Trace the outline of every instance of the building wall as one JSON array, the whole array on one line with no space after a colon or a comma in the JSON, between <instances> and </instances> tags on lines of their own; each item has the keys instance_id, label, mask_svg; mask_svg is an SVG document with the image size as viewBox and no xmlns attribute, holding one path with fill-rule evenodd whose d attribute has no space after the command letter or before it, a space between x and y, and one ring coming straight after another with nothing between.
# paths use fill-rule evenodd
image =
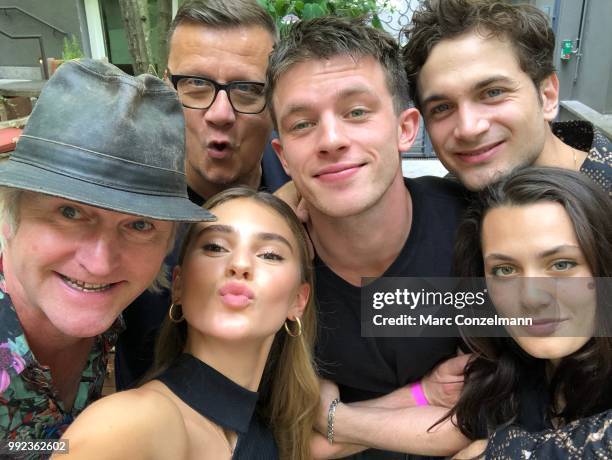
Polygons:
<instances>
[{"instance_id":1,"label":"building wall","mask_svg":"<svg viewBox=\"0 0 612 460\"><path fill-rule=\"evenodd\" d=\"M612 28L610 22L612 15L612 2L608 0L586 0L587 6L580 49L581 56L573 55L570 61L566 62L560 60L561 41L565 39L577 40L580 26L580 14L583 0L562 0L560 7L555 66L558 70L560 82L560 100L577 100L602 114L612 114Z\"/></svg>"},{"instance_id":2,"label":"building wall","mask_svg":"<svg viewBox=\"0 0 612 460\"><path fill-rule=\"evenodd\" d=\"M536 0L532 2L532 4L541 10L550 17L553 18L554 14L555 6L555 0Z\"/></svg>"},{"instance_id":3,"label":"building wall","mask_svg":"<svg viewBox=\"0 0 612 460\"><path fill-rule=\"evenodd\" d=\"M0 7L16 6L30 13L64 31L77 37L81 44L82 49L86 51L88 47L88 38L84 47L82 37L87 34L82 28L79 18L83 13L81 4L83 0L18 0L0 0ZM41 35L46 56L61 58L63 46L63 35L15 10L5 11L0 11L0 30L11 35ZM19 69L34 69L35 76L39 67L40 49L37 40L16 40L0 35L0 68L6 71L10 68ZM4 77L0 73L0 78Z\"/></svg>"}]
</instances>

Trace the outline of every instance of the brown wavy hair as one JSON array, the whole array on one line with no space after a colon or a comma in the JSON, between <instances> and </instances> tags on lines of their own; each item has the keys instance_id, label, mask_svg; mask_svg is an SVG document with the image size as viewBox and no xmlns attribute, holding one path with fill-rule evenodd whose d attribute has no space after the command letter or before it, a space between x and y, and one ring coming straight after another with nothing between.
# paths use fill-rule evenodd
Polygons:
<instances>
[{"instance_id":1,"label":"brown wavy hair","mask_svg":"<svg viewBox=\"0 0 612 460\"><path fill-rule=\"evenodd\" d=\"M269 59L266 77L266 100L276 127L277 122L272 100L274 90L280 78L297 64L308 61L329 59L334 57L347 55L356 60L365 57L371 57L380 64L385 76L385 81L393 101L395 113L399 114L409 106L407 77L401 62L399 45L391 35L367 24L364 18L347 18L332 16L324 16L294 23L275 47Z\"/></svg>"},{"instance_id":2,"label":"brown wavy hair","mask_svg":"<svg viewBox=\"0 0 612 460\"><path fill-rule=\"evenodd\" d=\"M454 272L461 277L484 277L484 267L481 246L482 223L488 210L504 206L522 206L543 202L553 202L561 204L572 221L579 246L595 279L597 300L596 319L598 331L581 349L561 359L553 374L543 383L551 400L547 415L565 423L610 409L612 404L612 291L610 284L612 273L612 203L604 191L587 177L577 172L560 168L532 167L516 171L481 192L469 208L459 228L454 254ZM476 356L466 368L464 389L458 402L449 415L456 415L458 426L464 435L471 438L481 437L483 429L493 430L497 427L515 422L518 416L521 399L521 384L526 378L525 372L540 372L544 377L543 360L533 358L521 349L511 337L493 338L471 337L466 339ZM559 401L565 401L561 408Z\"/></svg>"},{"instance_id":3,"label":"brown wavy hair","mask_svg":"<svg viewBox=\"0 0 612 460\"><path fill-rule=\"evenodd\" d=\"M482 0L425 0L413 15L411 22L403 31L403 37L407 42L402 51L402 55L408 79L410 95L417 108L421 109L418 91L418 77L432 50L440 41L452 39L469 32L476 32L486 38L493 37L509 41L514 48L521 68L530 77L537 89L543 80L554 72L553 59L555 47L555 37L546 15L535 7L527 4L514 5L504 1Z\"/></svg>"},{"instance_id":4,"label":"brown wavy hair","mask_svg":"<svg viewBox=\"0 0 612 460\"><path fill-rule=\"evenodd\" d=\"M302 334L297 337L288 337L283 327L279 330L275 337L267 360L259 390L260 396L259 408L262 415L272 429L279 448L280 459L303 460L310 459L310 437L317 413L319 398L319 386L313 359L313 350L316 334L316 309L314 299L314 276L308 249L307 237L304 228L290 207L283 201L271 194L241 187L226 190L214 196L205 203L204 207L211 210L223 203L236 199L246 198L264 205L282 217L289 227L297 242L301 271L301 281L309 284L311 290L309 299L302 317ZM155 359L151 378L162 373L184 350L187 337L186 322L174 323L165 318L156 346ZM191 224L182 243L178 264L182 264L191 240L195 234L196 224Z\"/></svg>"}]
</instances>

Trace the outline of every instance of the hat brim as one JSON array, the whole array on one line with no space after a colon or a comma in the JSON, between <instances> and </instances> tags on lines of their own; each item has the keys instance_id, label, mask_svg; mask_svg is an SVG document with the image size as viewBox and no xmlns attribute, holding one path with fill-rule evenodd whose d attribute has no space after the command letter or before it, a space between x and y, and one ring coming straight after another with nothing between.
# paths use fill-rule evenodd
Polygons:
<instances>
[{"instance_id":1,"label":"hat brim","mask_svg":"<svg viewBox=\"0 0 612 460\"><path fill-rule=\"evenodd\" d=\"M217 218L207 210L191 202L187 197L150 195L121 190L69 177L21 162L17 164L9 159L0 164L0 185L51 195L113 211L160 220L191 222L213 221Z\"/></svg>"}]
</instances>

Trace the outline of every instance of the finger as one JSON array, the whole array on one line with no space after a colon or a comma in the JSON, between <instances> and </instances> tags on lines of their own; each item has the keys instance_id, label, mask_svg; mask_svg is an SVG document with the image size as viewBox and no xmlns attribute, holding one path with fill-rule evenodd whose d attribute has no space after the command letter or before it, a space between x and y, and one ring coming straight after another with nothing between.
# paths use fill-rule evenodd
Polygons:
<instances>
[{"instance_id":1,"label":"finger","mask_svg":"<svg viewBox=\"0 0 612 460\"><path fill-rule=\"evenodd\" d=\"M461 393L463 388L463 382L455 382L451 383L446 383L442 384L444 389L444 392L449 395L457 395Z\"/></svg>"},{"instance_id":2,"label":"finger","mask_svg":"<svg viewBox=\"0 0 612 460\"><path fill-rule=\"evenodd\" d=\"M293 181L289 181L273 193L278 197L284 201L297 213L297 208L300 202L301 197L300 197Z\"/></svg>"},{"instance_id":3,"label":"finger","mask_svg":"<svg viewBox=\"0 0 612 460\"><path fill-rule=\"evenodd\" d=\"M442 364L443 368L439 369L446 375L463 376L465 367L472 356L472 353L457 356L446 361Z\"/></svg>"}]
</instances>

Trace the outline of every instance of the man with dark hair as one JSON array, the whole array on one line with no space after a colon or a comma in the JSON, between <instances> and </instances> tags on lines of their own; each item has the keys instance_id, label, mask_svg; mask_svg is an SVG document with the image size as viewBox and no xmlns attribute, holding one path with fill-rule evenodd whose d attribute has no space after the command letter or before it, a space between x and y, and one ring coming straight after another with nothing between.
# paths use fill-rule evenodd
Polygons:
<instances>
[{"instance_id":1,"label":"man with dark hair","mask_svg":"<svg viewBox=\"0 0 612 460\"><path fill-rule=\"evenodd\" d=\"M403 179L399 152L410 149L418 130L418 111L408 107L406 74L400 66L397 43L385 33L356 21L327 17L295 24L271 55L267 75L267 99L280 137L271 143L305 201L309 215L308 230L315 248L316 296L320 312L317 356L322 376L334 382L322 381L321 413L316 428L322 435L315 437L314 450L321 457L346 455L371 447L377 448L358 454L358 458L407 458L403 452L425 455L447 455L456 452L466 441L449 422L428 430L447 410L455 400L441 396L447 387L438 383L461 380L466 358L453 358L459 343L457 338L399 338L361 337L360 300L362 278L388 276L449 276L454 232L463 207L462 186L440 178Z\"/></svg>"},{"instance_id":2,"label":"man with dark hair","mask_svg":"<svg viewBox=\"0 0 612 460\"><path fill-rule=\"evenodd\" d=\"M253 0L188 0L181 5L170 27L167 80L177 91L185 115L186 173L189 196L194 203L201 205L208 198L229 187L242 185L274 191L288 179L269 145L272 123L265 101L264 86L268 56L276 40L275 24L269 14ZM161 294L144 293L124 313L127 329L118 340L116 365L116 384L118 389L124 389L135 383L152 364L154 341L159 327L171 304L168 290L164 290ZM166 259L166 265L173 266L178 256L175 252Z\"/></svg>"},{"instance_id":3,"label":"man with dark hair","mask_svg":"<svg viewBox=\"0 0 612 460\"><path fill-rule=\"evenodd\" d=\"M546 16L535 7L526 4L514 5L506 2L487 0L428 0L414 14L405 34L408 41L403 52L412 97L421 112L435 151L444 166L471 190L478 190L516 168L529 165L554 166L581 171L599 183L608 193L612 194L612 144L588 122L551 123L558 113L559 83L553 65L555 38Z\"/></svg>"}]
</instances>

